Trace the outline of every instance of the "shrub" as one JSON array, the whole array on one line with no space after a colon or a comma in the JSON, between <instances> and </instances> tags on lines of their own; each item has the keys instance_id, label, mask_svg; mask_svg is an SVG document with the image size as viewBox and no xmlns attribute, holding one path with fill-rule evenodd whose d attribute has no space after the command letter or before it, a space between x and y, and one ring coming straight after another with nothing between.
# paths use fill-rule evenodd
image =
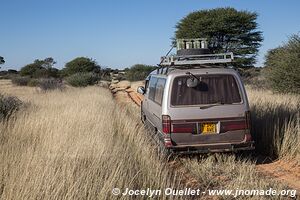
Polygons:
<instances>
[{"instance_id":1,"label":"shrub","mask_svg":"<svg viewBox=\"0 0 300 200\"><path fill-rule=\"evenodd\" d=\"M27 86L30 80L31 80L30 78L25 76L26 77L22 77L18 76L13 78L12 79L12 83L19 86Z\"/></svg>"},{"instance_id":2,"label":"shrub","mask_svg":"<svg viewBox=\"0 0 300 200\"><path fill-rule=\"evenodd\" d=\"M0 94L0 120L2 120L10 117L13 113L19 109L22 104L22 103L18 98L10 96L4 96Z\"/></svg>"},{"instance_id":3,"label":"shrub","mask_svg":"<svg viewBox=\"0 0 300 200\"><path fill-rule=\"evenodd\" d=\"M85 87L89 85L92 85L96 83L100 80L99 76L93 73L76 73L66 78L66 80L71 86L78 87Z\"/></svg>"},{"instance_id":4,"label":"shrub","mask_svg":"<svg viewBox=\"0 0 300 200\"><path fill-rule=\"evenodd\" d=\"M56 62L51 57L43 60L39 60L39 59L36 60L32 63L25 66L21 68L20 73L21 76L28 76L32 78L47 78L51 77L56 78L59 76L59 70L53 67L53 66Z\"/></svg>"},{"instance_id":5,"label":"shrub","mask_svg":"<svg viewBox=\"0 0 300 200\"><path fill-rule=\"evenodd\" d=\"M125 75L127 80L134 81L144 80L150 73L151 72L157 68L156 66L152 66L140 64L133 65L130 69L126 70L126 74Z\"/></svg>"},{"instance_id":6,"label":"shrub","mask_svg":"<svg viewBox=\"0 0 300 200\"><path fill-rule=\"evenodd\" d=\"M55 79L52 78L48 79L40 79L38 82L38 86L43 90L41 91L56 90L54 89L63 90L64 88L64 86L62 80L58 79Z\"/></svg>"},{"instance_id":7,"label":"shrub","mask_svg":"<svg viewBox=\"0 0 300 200\"><path fill-rule=\"evenodd\" d=\"M273 90L284 93L296 93L300 94L300 69L299 65L300 61L300 35L293 35L286 44L280 47L271 50L267 53L266 58L266 64L265 62L266 67L267 77Z\"/></svg>"},{"instance_id":8,"label":"shrub","mask_svg":"<svg viewBox=\"0 0 300 200\"><path fill-rule=\"evenodd\" d=\"M270 89L265 76L265 70L264 68L256 67L252 67L247 69L241 68L238 69L239 74L240 74L243 81L246 85L250 85L252 89Z\"/></svg>"},{"instance_id":9,"label":"shrub","mask_svg":"<svg viewBox=\"0 0 300 200\"><path fill-rule=\"evenodd\" d=\"M19 75L16 74L12 74L6 73L8 74L0 75L0 80L3 79L9 79L11 80Z\"/></svg>"},{"instance_id":10,"label":"shrub","mask_svg":"<svg viewBox=\"0 0 300 200\"><path fill-rule=\"evenodd\" d=\"M30 79L27 84L27 86L34 87L38 86L39 82L39 80L37 79Z\"/></svg>"},{"instance_id":11,"label":"shrub","mask_svg":"<svg viewBox=\"0 0 300 200\"><path fill-rule=\"evenodd\" d=\"M39 65L41 64L36 63L32 63L30 64L29 64L21 68L20 73L21 76L26 76L33 77L35 75L40 74L42 73L38 71L43 70L43 67Z\"/></svg>"},{"instance_id":12,"label":"shrub","mask_svg":"<svg viewBox=\"0 0 300 200\"><path fill-rule=\"evenodd\" d=\"M83 57L77 57L71 61L67 63L66 64L64 69L63 67L62 74L64 76L70 76L77 73L99 73L101 69L101 67L93 60L89 58Z\"/></svg>"}]
</instances>

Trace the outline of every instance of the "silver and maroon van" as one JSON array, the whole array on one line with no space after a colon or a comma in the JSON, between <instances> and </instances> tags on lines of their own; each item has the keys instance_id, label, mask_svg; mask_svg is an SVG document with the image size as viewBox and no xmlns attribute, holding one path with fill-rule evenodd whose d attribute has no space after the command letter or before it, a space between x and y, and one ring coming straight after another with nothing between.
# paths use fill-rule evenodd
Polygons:
<instances>
[{"instance_id":1,"label":"silver and maroon van","mask_svg":"<svg viewBox=\"0 0 300 200\"><path fill-rule=\"evenodd\" d=\"M254 143L251 136L250 129L250 114L248 100L244 86L238 73L234 69L228 68L223 64L232 61L233 57L232 53L226 54L210 54L201 55L162 57L161 68L152 72L146 79L144 87L139 87L137 91L145 96L141 108L141 120L154 127L155 132L163 145L167 150L174 152L222 152L227 151L250 150L254 149Z\"/></svg>"}]
</instances>

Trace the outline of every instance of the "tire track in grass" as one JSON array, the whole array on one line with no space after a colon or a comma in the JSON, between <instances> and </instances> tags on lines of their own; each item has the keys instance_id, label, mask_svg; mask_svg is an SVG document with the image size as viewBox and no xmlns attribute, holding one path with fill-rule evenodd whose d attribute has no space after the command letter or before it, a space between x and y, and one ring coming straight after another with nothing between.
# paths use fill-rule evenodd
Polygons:
<instances>
[{"instance_id":1,"label":"tire track in grass","mask_svg":"<svg viewBox=\"0 0 300 200\"><path fill-rule=\"evenodd\" d=\"M139 108L143 99L143 96L136 92L133 88L129 87L124 87L125 83L123 85L121 81L121 85L115 84L109 88L112 92L115 99L121 106L132 106L138 111ZM181 159L177 159L177 157L171 159L167 158L167 164L170 169L175 172L180 174L182 178L182 182L184 187L186 188L197 189L202 189L203 187L195 177L184 166ZM152 141L152 145L158 146L158 145L157 141L153 140ZM137 123L140 123L139 118L139 116L130 116L136 118ZM196 199L202 196L195 196ZM159 154L159 150L157 153ZM130 114L133 115L133 113Z\"/></svg>"}]
</instances>

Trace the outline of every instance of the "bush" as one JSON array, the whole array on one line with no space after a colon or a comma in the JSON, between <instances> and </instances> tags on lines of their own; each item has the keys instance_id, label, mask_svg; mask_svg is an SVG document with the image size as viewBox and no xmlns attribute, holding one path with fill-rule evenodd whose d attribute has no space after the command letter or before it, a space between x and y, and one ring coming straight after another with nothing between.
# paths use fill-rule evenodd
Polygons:
<instances>
[{"instance_id":1,"label":"bush","mask_svg":"<svg viewBox=\"0 0 300 200\"><path fill-rule=\"evenodd\" d=\"M78 57L67 63L66 64L64 69L63 67L62 74L64 76L70 76L77 73L100 73L101 69L101 67L93 60L89 58L83 57Z\"/></svg>"},{"instance_id":2,"label":"bush","mask_svg":"<svg viewBox=\"0 0 300 200\"><path fill-rule=\"evenodd\" d=\"M93 73L76 73L66 78L66 80L71 86L78 87L85 87L89 85L92 85L96 83L100 80L99 76Z\"/></svg>"},{"instance_id":3,"label":"bush","mask_svg":"<svg viewBox=\"0 0 300 200\"><path fill-rule=\"evenodd\" d=\"M300 94L300 69L299 65L300 61L300 35L293 35L286 44L280 47L271 50L267 53L266 58L266 64L265 62L266 67L267 77L273 90L278 92L287 93L296 93Z\"/></svg>"},{"instance_id":4,"label":"bush","mask_svg":"<svg viewBox=\"0 0 300 200\"><path fill-rule=\"evenodd\" d=\"M150 73L151 72L157 68L156 66L152 66L140 64L133 65L130 69L126 70L126 72L125 76L127 80L134 81L144 80Z\"/></svg>"},{"instance_id":5,"label":"bush","mask_svg":"<svg viewBox=\"0 0 300 200\"><path fill-rule=\"evenodd\" d=\"M9 79L11 80L19 75L16 74L3 74L5 75L0 75L0 80L5 79Z\"/></svg>"},{"instance_id":6,"label":"bush","mask_svg":"<svg viewBox=\"0 0 300 200\"><path fill-rule=\"evenodd\" d=\"M12 83L19 86L27 86L31 79L28 77L22 77L19 76L12 78Z\"/></svg>"},{"instance_id":7,"label":"bush","mask_svg":"<svg viewBox=\"0 0 300 200\"><path fill-rule=\"evenodd\" d=\"M243 81L246 85L250 85L252 89L270 89L265 76L265 70L264 68L256 67L253 67L249 68L239 68L238 71Z\"/></svg>"},{"instance_id":8,"label":"bush","mask_svg":"<svg viewBox=\"0 0 300 200\"><path fill-rule=\"evenodd\" d=\"M56 90L54 89L63 90L64 88L64 86L62 80L50 78L51 79L40 79L38 82L38 86L43 90L41 91Z\"/></svg>"},{"instance_id":9,"label":"bush","mask_svg":"<svg viewBox=\"0 0 300 200\"><path fill-rule=\"evenodd\" d=\"M34 87L38 86L39 82L39 80L37 79L30 79L28 83L27 82L27 86Z\"/></svg>"},{"instance_id":10,"label":"bush","mask_svg":"<svg viewBox=\"0 0 300 200\"><path fill-rule=\"evenodd\" d=\"M25 76L32 77L38 75L36 74L40 74L42 73L38 71L45 69L39 64L37 63L32 63L30 64L29 64L25 66L20 69L20 74L21 76Z\"/></svg>"},{"instance_id":11,"label":"bush","mask_svg":"<svg viewBox=\"0 0 300 200\"><path fill-rule=\"evenodd\" d=\"M15 97L7 96L7 97L0 94L0 120L2 120L10 117L15 111L19 110L20 106L22 105L22 103L19 99Z\"/></svg>"},{"instance_id":12,"label":"bush","mask_svg":"<svg viewBox=\"0 0 300 200\"><path fill-rule=\"evenodd\" d=\"M43 60L39 60L39 59L36 60L32 63L25 66L21 68L20 73L21 76L27 76L33 78L47 78L51 77L56 78L59 76L59 70L53 67L53 66L56 62L51 57Z\"/></svg>"}]
</instances>

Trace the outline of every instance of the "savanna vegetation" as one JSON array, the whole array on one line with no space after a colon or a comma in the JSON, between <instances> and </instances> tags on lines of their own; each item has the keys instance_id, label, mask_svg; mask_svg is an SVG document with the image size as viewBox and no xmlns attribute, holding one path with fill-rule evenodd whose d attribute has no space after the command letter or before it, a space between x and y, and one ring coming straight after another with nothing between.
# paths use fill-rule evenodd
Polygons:
<instances>
[{"instance_id":1,"label":"savanna vegetation","mask_svg":"<svg viewBox=\"0 0 300 200\"><path fill-rule=\"evenodd\" d=\"M5 63L4 57L0 56L0 65Z\"/></svg>"},{"instance_id":2,"label":"savanna vegetation","mask_svg":"<svg viewBox=\"0 0 300 200\"><path fill-rule=\"evenodd\" d=\"M294 35L289 38L288 42L281 46L271 50L270 49L266 56L266 61L265 63L266 67L267 77L273 90L278 92L285 93L296 93L300 94L300 69L299 65L300 61L300 34Z\"/></svg>"},{"instance_id":3,"label":"savanna vegetation","mask_svg":"<svg viewBox=\"0 0 300 200\"><path fill-rule=\"evenodd\" d=\"M233 51L236 56L238 69L245 82L250 104L252 123L252 133L256 143L256 151L251 154L215 154L188 156L174 156L167 159L160 154L157 146L148 130L140 123L139 108L133 104L122 106L118 105L108 90L95 85L101 80L110 80L110 73L117 70L101 67L95 60L84 57L76 57L60 69L54 67L56 63L53 58L38 59L16 71L10 70L0 73L1 79L9 79L0 81L0 199L128 199L130 196L114 196L111 191L116 187L122 190L126 188L140 189L144 188L163 189L167 188L182 189L186 187L196 188L205 191L209 189L220 189L226 186L230 189L286 189L290 187L285 183L266 176L256 169L261 157L272 162L279 159L298 167L300 163L300 120L299 71L300 55L299 36L292 36L287 43L267 53L265 68L252 68L257 52L262 40L262 34L257 28L257 13L236 10L232 8L220 8L193 12L182 19L176 26L175 38L184 38L207 37L210 42L209 46L213 52L222 52ZM132 81L142 80L157 67L138 64L124 70L120 80L126 79ZM260 196L256 199L281 199L286 197L278 196ZM236 199L252 199L257 197L241 196ZM220 196L219 199L232 199L232 196ZM183 196L175 196L172 199L187 199ZM5 63L4 58L0 56L0 64ZM158 199L169 199L171 198L163 195ZM212 198L202 193L202 197ZM24 86L38 86L38 88Z\"/></svg>"},{"instance_id":4,"label":"savanna vegetation","mask_svg":"<svg viewBox=\"0 0 300 200\"><path fill-rule=\"evenodd\" d=\"M92 85L96 83L101 80L110 80L110 74L113 70L109 68L104 68L97 64L95 60L89 58L83 57L78 57L74 59L67 63L64 68L60 69L54 67L56 61L51 57L41 60L37 59L32 63L26 65L20 69L20 71L13 70L1 71L0 74L0 79L11 79L13 84L20 86L31 86L33 87L37 86L44 90L61 89L64 84L67 84L76 87L84 87L88 85Z\"/></svg>"},{"instance_id":5,"label":"savanna vegetation","mask_svg":"<svg viewBox=\"0 0 300 200\"><path fill-rule=\"evenodd\" d=\"M214 53L233 52L235 56L235 65L239 67L251 66L255 63L255 59L260 46L263 39L262 32L258 30L257 17L257 13L246 11L239 11L233 8L214 8L216 9L203 10L192 12L178 22L176 26L175 39L190 38L207 38L209 42L209 48Z\"/></svg>"},{"instance_id":6,"label":"savanna vegetation","mask_svg":"<svg viewBox=\"0 0 300 200\"><path fill-rule=\"evenodd\" d=\"M157 69L157 66L146 65L142 64L136 64L129 68L125 69L125 76L127 80L134 81L144 80L149 74L151 72L156 69Z\"/></svg>"},{"instance_id":7,"label":"savanna vegetation","mask_svg":"<svg viewBox=\"0 0 300 200\"><path fill-rule=\"evenodd\" d=\"M15 96L23 102L30 103L27 107L15 112L13 118L0 122L0 154L1 164L0 195L2 199L55 199L59 198L68 199L116 199L129 197L114 196L111 192L112 188L118 187L123 190L127 187L132 188L156 188L163 189L169 187L180 189L186 187L196 187L205 190L213 188L221 188L228 185L242 189L254 188L265 189L273 188L279 190L288 187L282 183L263 177L257 171L255 166L256 160L255 156L232 154L220 154L172 157L168 162L158 154L157 146L139 121L139 108L132 104L122 108L118 106L108 90L100 87L92 86L84 88L67 88L63 91L56 90L41 94L31 87L14 86L8 81L0 81L0 92L11 96ZM266 93L247 88L253 116L253 129L264 143L258 143L258 153L289 160L293 159L300 163L299 152L299 141L294 139L299 137L296 127L299 116L295 115L298 104L298 96L283 96ZM190 183L186 178L186 173L195 179L198 183ZM187 197L174 196L174 200ZM282 106L288 106L289 110L283 110ZM168 199L165 195L159 199ZM232 198L224 195L223 199ZM251 198L243 196L239 199ZM261 197L267 199L270 197Z\"/></svg>"}]
</instances>

